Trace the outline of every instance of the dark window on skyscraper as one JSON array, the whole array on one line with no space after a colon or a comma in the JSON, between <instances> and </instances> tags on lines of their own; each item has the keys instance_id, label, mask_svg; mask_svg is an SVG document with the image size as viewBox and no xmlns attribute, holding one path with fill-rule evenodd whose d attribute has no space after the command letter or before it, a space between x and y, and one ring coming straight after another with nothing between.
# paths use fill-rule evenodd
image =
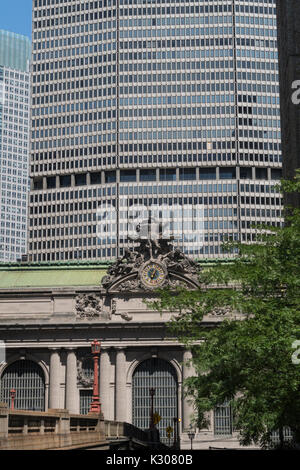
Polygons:
<instances>
[{"instance_id":1,"label":"dark window on skyscraper","mask_svg":"<svg viewBox=\"0 0 300 470\"><path fill-rule=\"evenodd\" d=\"M281 179L282 175L282 170L280 169L271 169L271 179L273 179L277 180Z\"/></svg>"},{"instance_id":2,"label":"dark window on skyscraper","mask_svg":"<svg viewBox=\"0 0 300 470\"><path fill-rule=\"evenodd\" d=\"M176 169L160 169L160 181L176 181Z\"/></svg>"},{"instance_id":3,"label":"dark window on skyscraper","mask_svg":"<svg viewBox=\"0 0 300 470\"><path fill-rule=\"evenodd\" d=\"M149 170L141 170L140 173L140 181L156 181L156 171L155 169L151 169Z\"/></svg>"},{"instance_id":4,"label":"dark window on skyscraper","mask_svg":"<svg viewBox=\"0 0 300 470\"><path fill-rule=\"evenodd\" d=\"M95 173L91 173L91 184L100 184L101 182L101 173L99 172L93 172Z\"/></svg>"},{"instance_id":5,"label":"dark window on skyscraper","mask_svg":"<svg viewBox=\"0 0 300 470\"><path fill-rule=\"evenodd\" d=\"M240 178L243 179L252 179L252 168L248 167L241 167L240 170Z\"/></svg>"},{"instance_id":6,"label":"dark window on skyscraper","mask_svg":"<svg viewBox=\"0 0 300 470\"><path fill-rule=\"evenodd\" d=\"M200 168L199 173L199 179L202 180L215 180L216 178L216 168Z\"/></svg>"},{"instance_id":7,"label":"dark window on skyscraper","mask_svg":"<svg viewBox=\"0 0 300 470\"><path fill-rule=\"evenodd\" d=\"M47 177L47 189L55 188L56 186L56 177L54 176L50 177Z\"/></svg>"},{"instance_id":8,"label":"dark window on skyscraper","mask_svg":"<svg viewBox=\"0 0 300 470\"><path fill-rule=\"evenodd\" d=\"M220 179L235 179L236 177L236 169L232 167L228 167L230 168L220 168Z\"/></svg>"},{"instance_id":9,"label":"dark window on skyscraper","mask_svg":"<svg viewBox=\"0 0 300 470\"><path fill-rule=\"evenodd\" d=\"M34 188L34 189L38 190L39 189L43 189L43 178L41 177L37 177L39 178L34 178L33 184Z\"/></svg>"},{"instance_id":10,"label":"dark window on skyscraper","mask_svg":"<svg viewBox=\"0 0 300 470\"><path fill-rule=\"evenodd\" d=\"M181 168L179 171L179 179L182 180L195 180L196 178L196 169L194 168Z\"/></svg>"},{"instance_id":11,"label":"dark window on skyscraper","mask_svg":"<svg viewBox=\"0 0 300 470\"><path fill-rule=\"evenodd\" d=\"M111 183L116 182L116 172L114 171L108 171L106 172L105 173L105 183Z\"/></svg>"},{"instance_id":12,"label":"dark window on skyscraper","mask_svg":"<svg viewBox=\"0 0 300 470\"><path fill-rule=\"evenodd\" d=\"M256 178L259 179L267 179L267 168L256 168Z\"/></svg>"},{"instance_id":13,"label":"dark window on skyscraper","mask_svg":"<svg viewBox=\"0 0 300 470\"><path fill-rule=\"evenodd\" d=\"M121 170L120 173L120 182L135 182L136 180L136 170Z\"/></svg>"},{"instance_id":14,"label":"dark window on skyscraper","mask_svg":"<svg viewBox=\"0 0 300 470\"><path fill-rule=\"evenodd\" d=\"M71 175L63 175L65 176L60 176L60 187L67 187L71 186Z\"/></svg>"},{"instance_id":15,"label":"dark window on skyscraper","mask_svg":"<svg viewBox=\"0 0 300 470\"><path fill-rule=\"evenodd\" d=\"M78 186L86 185L86 174L78 174L80 175L75 175L75 185Z\"/></svg>"}]
</instances>

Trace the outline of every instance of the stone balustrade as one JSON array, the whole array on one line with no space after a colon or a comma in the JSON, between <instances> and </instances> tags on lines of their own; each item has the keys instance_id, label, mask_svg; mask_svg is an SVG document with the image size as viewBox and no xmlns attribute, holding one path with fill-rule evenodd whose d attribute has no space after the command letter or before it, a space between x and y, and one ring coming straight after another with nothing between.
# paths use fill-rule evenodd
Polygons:
<instances>
[{"instance_id":1,"label":"stone balustrade","mask_svg":"<svg viewBox=\"0 0 300 470\"><path fill-rule=\"evenodd\" d=\"M109 449L109 444L105 436L104 422L102 415L80 415L70 414L67 410L55 409L51 409L46 412L15 410L8 409L6 403L0 403L0 450L32 450L37 449L41 450L62 448L69 449L96 445L105 449Z\"/></svg>"},{"instance_id":2,"label":"stone balustrade","mask_svg":"<svg viewBox=\"0 0 300 470\"><path fill-rule=\"evenodd\" d=\"M126 422L104 420L102 414L96 414L80 415L69 413L69 411L64 409L50 409L46 412L18 410L13 410L9 409L6 403L0 403L0 450L39 450L89 448L96 448L99 450L108 450L112 443L127 441L133 443L137 447L147 447L151 444L148 433Z\"/></svg>"}]
</instances>

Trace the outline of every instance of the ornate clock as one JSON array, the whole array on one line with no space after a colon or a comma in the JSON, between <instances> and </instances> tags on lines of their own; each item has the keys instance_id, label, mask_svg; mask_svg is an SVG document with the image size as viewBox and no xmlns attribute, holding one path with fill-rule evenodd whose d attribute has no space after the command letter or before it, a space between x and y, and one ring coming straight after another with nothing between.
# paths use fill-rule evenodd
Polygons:
<instances>
[{"instance_id":1,"label":"ornate clock","mask_svg":"<svg viewBox=\"0 0 300 470\"><path fill-rule=\"evenodd\" d=\"M162 287L166 279L167 273L165 267L161 263L154 261L149 261L143 265L140 271L140 277L143 284L148 288L155 288Z\"/></svg>"}]
</instances>

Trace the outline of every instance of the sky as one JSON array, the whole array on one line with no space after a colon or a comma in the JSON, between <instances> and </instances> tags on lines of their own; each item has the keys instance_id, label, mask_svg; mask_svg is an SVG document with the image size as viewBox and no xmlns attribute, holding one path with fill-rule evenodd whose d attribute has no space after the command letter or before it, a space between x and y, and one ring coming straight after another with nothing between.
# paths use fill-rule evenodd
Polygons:
<instances>
[{"instance_id":1,"label":"sky","mask_svg":"<svg viewBox=\"0 0 300 470\"><path fill-rule=\"evenodd\" d=\"M32 0L0 0L1 7L0 10L0 29L8 30L8 31L20 34L22 34L31 38L32 4Z\"/></svg>"}]
</instances>

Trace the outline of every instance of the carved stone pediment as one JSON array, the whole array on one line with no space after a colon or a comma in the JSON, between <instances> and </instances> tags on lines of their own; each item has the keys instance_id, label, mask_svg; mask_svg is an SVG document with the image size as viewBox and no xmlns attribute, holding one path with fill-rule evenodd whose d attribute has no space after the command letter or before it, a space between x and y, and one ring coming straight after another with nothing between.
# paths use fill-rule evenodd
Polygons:
<instances>
[{"instance_id":1,"label":"carved stone pediment","mask_svg":"<svg viewBox=\"0 0 300 470\"><path fill-rule=\"evenodd\" d=\"M140 246L133 250L126 249L123 257L118 259L108 270L107 274L102 281L102 286L109 292L124 292L128 291L132 292L149 291L159 288L169 287L173 288L180 287L196 288L199 287L198 280L199 268L197 264L177 248L174 248L169 242L169 240L161 239L149 240L140 240Z\"/></svg>"},{"instance_id":2,"label":"carved stone pediment","mask_svg":"<svg viewBox=\"0 0 300 470\"><path fill-rule=\"evenodd\" d=\"M110 318L108 312L104 311L103 312L101 299L99 297L92 294L79 294L75 300L76 302L75 306L76 314L79 319L96 319L100 317L106 319Z\"/></svg>"}]
</instances>

